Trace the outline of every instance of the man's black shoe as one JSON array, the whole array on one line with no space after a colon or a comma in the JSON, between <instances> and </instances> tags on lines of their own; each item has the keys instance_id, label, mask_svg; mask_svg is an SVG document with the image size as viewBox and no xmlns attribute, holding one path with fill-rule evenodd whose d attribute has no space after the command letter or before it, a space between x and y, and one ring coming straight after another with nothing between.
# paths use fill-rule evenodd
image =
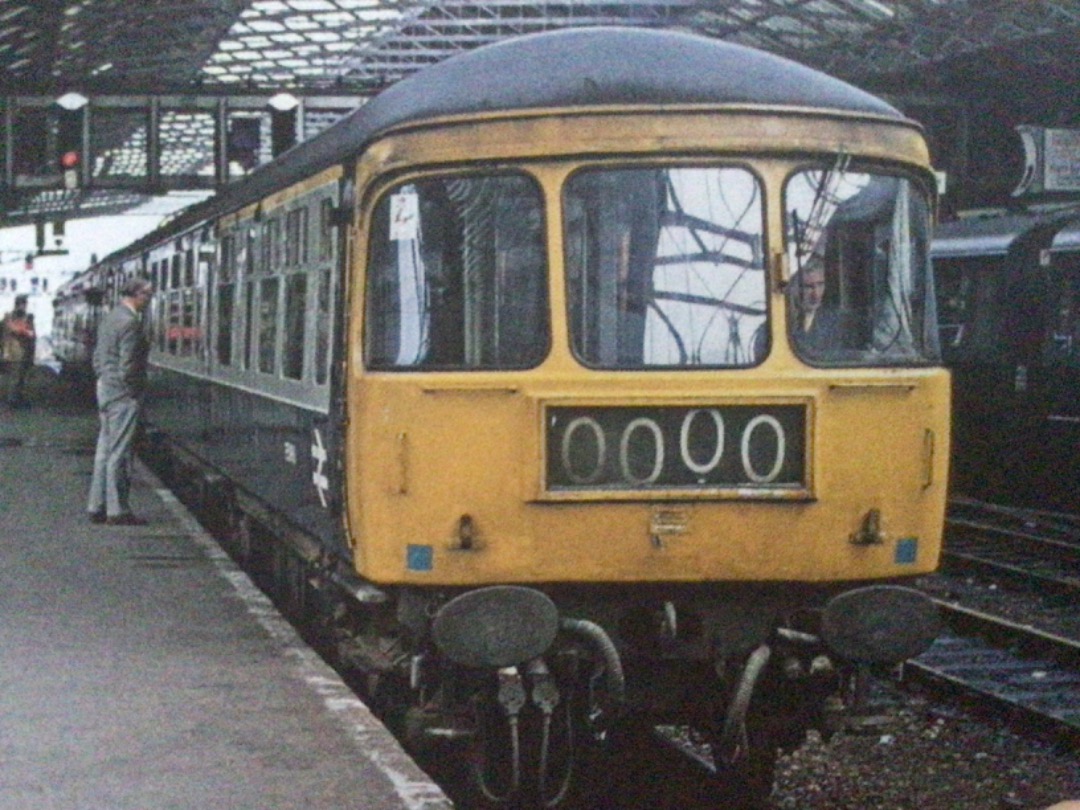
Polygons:
<instances>
[{"instance_id":1,"label":"man's black shoe","mask_svg":"<svg viewBox=\"0 0 1080 810\"><path fill-rule=\"evenodd\" d=\"M148 525L148 521L129 513L116 516L110 516L106 518L107 525L114 526L143 526Z\"/></svg>"},{"instance_id":2,"label":"man's black shoe","mask_svg":"<svg viewBox=\"0 0 1080 810\"><path fill-rule=\"evenodd\" d=\"M107 519L106 513L102 511L97 512L93 512L89 513L89 519L91 523L96 524L102 524L106 523Z\"/></svg>"}]
</instances>

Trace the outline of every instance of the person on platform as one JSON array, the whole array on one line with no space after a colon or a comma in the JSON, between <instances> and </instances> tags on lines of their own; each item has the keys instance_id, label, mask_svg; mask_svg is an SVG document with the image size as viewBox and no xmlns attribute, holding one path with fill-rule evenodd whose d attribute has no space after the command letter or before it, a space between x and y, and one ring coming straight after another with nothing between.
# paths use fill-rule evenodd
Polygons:
<instances>
[{"instance_id":1,"label":"person on platform","mask_svg":"<svg viewBox=\"0 0 1080 810\"><path fill-rule=\"evenodd\" d=\"M93 357L100 425L87 508L91 522L113 525L145 525L146 521L131 512L129 498L133 442L138 424L146 378L149 344L140 315L153 295L153 286L148 279L136 278L125 283L120 292L121 302L105 316L99 325Z\"/></svg>"},{"instance_id":2,"label":"person on platform","mask_svg":"<svg viewBox=\"0 0 1080 810\"><path fill-rule=\"evenodd\" d=\"M19 295L15 298L13 310L5 315L0 325L0 337L3 361L13 377L7 403L14 408L23 408L29 405L25 392L26 380L34 364L36 337L33 315L29 314L27 310L28 299L26 295Z\"/></svg>"}]
</instances>

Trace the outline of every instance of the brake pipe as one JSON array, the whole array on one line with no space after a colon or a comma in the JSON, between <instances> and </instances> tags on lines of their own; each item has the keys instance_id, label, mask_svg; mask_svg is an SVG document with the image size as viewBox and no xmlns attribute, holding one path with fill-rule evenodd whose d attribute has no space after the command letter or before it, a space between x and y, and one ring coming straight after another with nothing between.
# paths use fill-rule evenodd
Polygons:
<instances>
[{"instance_id":1,"label":"brake pipe","mask_svg":"<svg viewBox=\"0 0 1080 810\"><path fill-rule=\"evenodd\" d=\"M600 655L605 662L605 672L608 691L616 701L622 702L625 697L625 678L620 656L612 640L601 626L588 620L563 617L560 621L560 628L567 632L578 636L589 642Z\"/></svg>"}]
</instances>

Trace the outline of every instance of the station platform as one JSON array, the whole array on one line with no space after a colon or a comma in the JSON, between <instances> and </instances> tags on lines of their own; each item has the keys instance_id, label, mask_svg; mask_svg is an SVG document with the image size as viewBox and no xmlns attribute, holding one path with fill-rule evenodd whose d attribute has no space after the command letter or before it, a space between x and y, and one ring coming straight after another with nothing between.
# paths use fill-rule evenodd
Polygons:
<instances>
[{"instance_id":1,"label":"station platform","mask_svg":"<svg viewBox=\"0 0 1080 810\"><path fill-rule=\"evenodd\" d=\"M292 810L442 810L453 805L335 673L300 638L263 595L145 467L137 464L132 507L149 525L113 527L90 524L84 509L98 424L93 405L77 401L47 370L38 368L32 380L29 408L16 410L0 404L0 808L46 810Z\"/></svg>"}]
</instances>

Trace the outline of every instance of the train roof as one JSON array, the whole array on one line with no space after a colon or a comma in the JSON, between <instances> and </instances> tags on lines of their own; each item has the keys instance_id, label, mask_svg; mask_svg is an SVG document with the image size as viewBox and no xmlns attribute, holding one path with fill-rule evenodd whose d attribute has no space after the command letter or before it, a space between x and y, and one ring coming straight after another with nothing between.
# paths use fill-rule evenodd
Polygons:
<instances>
[{"instance_id":1,"label":"train roof","mask_svg":"<svg viewBox=\"0 0 1080 810\"><path fill-rule=\"evenodd\" d=\"M431 67L391 87L377 99L394 116L404 120L493 111L576 106L603 106L617 104L737 104L822 108L903 118L899 112L878 98L830 76L781 57L728 42L680 32L634 28L594 27L547 32L506 40L456 56Z\"/></svg>"},{"instance_id":2,"label":"train roof","mask_svg":"<svg viewBox=\"0 0 1080 810\"><path fill-rule=\"evenodd\" d=\"M942 224L936 228L931 248L931 257L940 259L1005 255L1015 240L1021 235L1037 225L1050 222L1063 215L1059 212L1054 214L1012 214L965 218ZM1053 250L1080 250L1080 210L1074 222L1065 225L1057 234L1051 246Z\"/></svg>"},{"instance_id":3,"label":"train roof","mask_svg":"<svg viewBox=\"0 0 1080 810\"><path fill-rule=\"evenodd\" d=\"M140 250L171 233L181 233L203 221L251 205L276 190L297 182L359 153L368 144L392 129L438 118L496 112L523 112L544 108L598 108L616 105L698 105L787 108L886 118L916 126L885 101L844 82L790 60L733 43L681 32L617 27L593 27L540 33L505 40L446 59L398 82L331 127L183 213L168 224L120 252Z\"/></svg>"}]
</instances>

